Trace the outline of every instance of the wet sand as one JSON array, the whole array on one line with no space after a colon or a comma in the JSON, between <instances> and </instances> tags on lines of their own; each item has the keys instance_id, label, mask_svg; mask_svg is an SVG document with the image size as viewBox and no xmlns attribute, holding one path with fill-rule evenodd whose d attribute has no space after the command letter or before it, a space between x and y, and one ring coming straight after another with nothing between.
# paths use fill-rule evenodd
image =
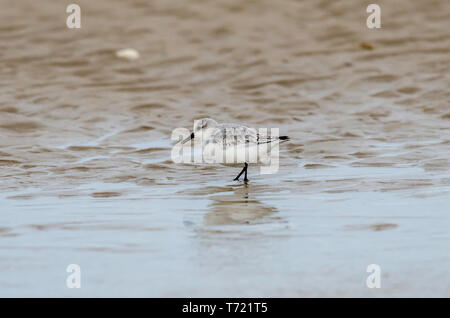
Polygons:
<instances>
[{"instance_id":1,"label":"wet sand","mask_svg":"<svg viewBox=\"0 0 450 318\"><path fill-rule=\"evenodd\" d=\"M224 296L287 296L369 296L450 296L449 216L450 192L450 2L446 1L380 1L383 28L372 31L365 26L365 1L103 1L78 1L82 12L82 29L72 31L65 26L65 4L52 1L0 1L0 292L0 296ZM260 175L257 168L249 168L249 185L231 181L240 169L223 166L176 164L171 161L171 131L178 127L191 128L195 118L210 117L220 122L241 122L253 127L274 127L292 139L280 146L280 171L274 175ZM66 289L66 266L72 263L82 266L82 289ZM373 263L381 265L381 289L366 288L366 266ZM114 52L127 47L135 48L141 56L135 61L120 60Z\"/></svg>"}]
</instances>

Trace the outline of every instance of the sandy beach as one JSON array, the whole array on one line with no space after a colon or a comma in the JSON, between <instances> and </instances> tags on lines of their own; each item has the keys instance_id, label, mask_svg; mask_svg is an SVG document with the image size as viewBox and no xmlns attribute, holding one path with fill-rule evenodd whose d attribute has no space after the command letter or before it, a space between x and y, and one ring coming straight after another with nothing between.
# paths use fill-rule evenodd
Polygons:
<instances>
[{"instance_id":1,"label":"sandy beach","mask_svg":"<svg viewBox=\"0 0 450 318\"><path fill-rule=\"evenodd\" d=\"M69 29L66 25L66 3L47 0L0 0L0 297L119 297L450 297L450 1L380 1L382 28L367 29L366 1L223 0L149 1L77 0L81 10L81 29ZM277 174L261 175L256 167L249 168L250 183L232 181L240 169L219 165L176 164L171 160L171 132L178 127L191 129L195 119L210 117L220 122L238 122L253 127L277 128L292 139L280 146L280 166ZM68 264L80 264L82 275L81 289L71 289L66 286ZM381 288L366 287L367 265L378 264L381 269ZM133 47L140 55L131 61L116 56L117 50Z\"/></svg>"}]
</instances>

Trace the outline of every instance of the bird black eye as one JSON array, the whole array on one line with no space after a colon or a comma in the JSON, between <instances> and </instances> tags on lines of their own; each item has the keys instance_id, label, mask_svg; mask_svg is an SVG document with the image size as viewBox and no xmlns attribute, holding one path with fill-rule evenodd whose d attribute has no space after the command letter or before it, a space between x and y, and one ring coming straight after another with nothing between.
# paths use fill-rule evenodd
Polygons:
<instances>
[{"instance_id":1,"label":"bird black eye","mask_svg":"<svg viewBox=\"0 0 450 318\"><path fill-rule=\"evenodd\" d=\"M191 139L195 138L194 137L194 132L192 132L191 135Z\"/></svg>"}]
</instances>

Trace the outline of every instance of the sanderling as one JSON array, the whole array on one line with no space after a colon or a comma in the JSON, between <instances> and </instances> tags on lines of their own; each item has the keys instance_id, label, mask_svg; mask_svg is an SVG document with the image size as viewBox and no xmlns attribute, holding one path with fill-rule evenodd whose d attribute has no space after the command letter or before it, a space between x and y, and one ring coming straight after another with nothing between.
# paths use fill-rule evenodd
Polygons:
<instances>
[{"instance_id":1,"label":"sanderling","mask_svg":"<svg viewBox=\"0 0 450 318\"><path fill-rule=\"evenodd\" d=\"M215 120L208 118L205 118L194 121L193 132L181 142L185 144L192 140L202 148L202 154L204 159L210 157L225 159L220 163L231 164L244 163L244 167L234 180L235 181L239 180L240 176L244 173L244 182L248 181L247 175L248 163L257 163L264 162L267 158L273 147L281 142L289 140L289 136L268 135L266 129L261 129L257 130L240 124L232 123L228 123L218 124Z\"/></svg>"}]
</instances>

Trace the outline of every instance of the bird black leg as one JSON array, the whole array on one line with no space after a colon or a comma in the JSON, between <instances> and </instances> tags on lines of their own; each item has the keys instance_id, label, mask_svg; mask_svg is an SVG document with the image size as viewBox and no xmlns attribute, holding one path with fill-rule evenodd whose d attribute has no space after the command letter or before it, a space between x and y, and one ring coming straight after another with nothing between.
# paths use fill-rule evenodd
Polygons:
<instances>
[{"instance_id":1,"label":"bird black leg","mask_svg":"<svg viewBox=\"0 0 450 318\"><path fill-rule=\"evenodd\" d=\"M247 182L248 180L247 175L247 171L248 165L245 161L244 166L244 168L242 170L234 180L234 181L238 181L240 176L245 172L244 178L244 182Z\"/></svg>"},{"instance_id":2,"label":"bird black leg","mask_svg":"<svg viewBox=\"0 0 450 318\"><path fill-rule=\"evenodd\" d=\"M248 165L249 164L245 163L245 169L244 182L248 182L249 181L247 177Z\"/></svg>"}]
</instances>

